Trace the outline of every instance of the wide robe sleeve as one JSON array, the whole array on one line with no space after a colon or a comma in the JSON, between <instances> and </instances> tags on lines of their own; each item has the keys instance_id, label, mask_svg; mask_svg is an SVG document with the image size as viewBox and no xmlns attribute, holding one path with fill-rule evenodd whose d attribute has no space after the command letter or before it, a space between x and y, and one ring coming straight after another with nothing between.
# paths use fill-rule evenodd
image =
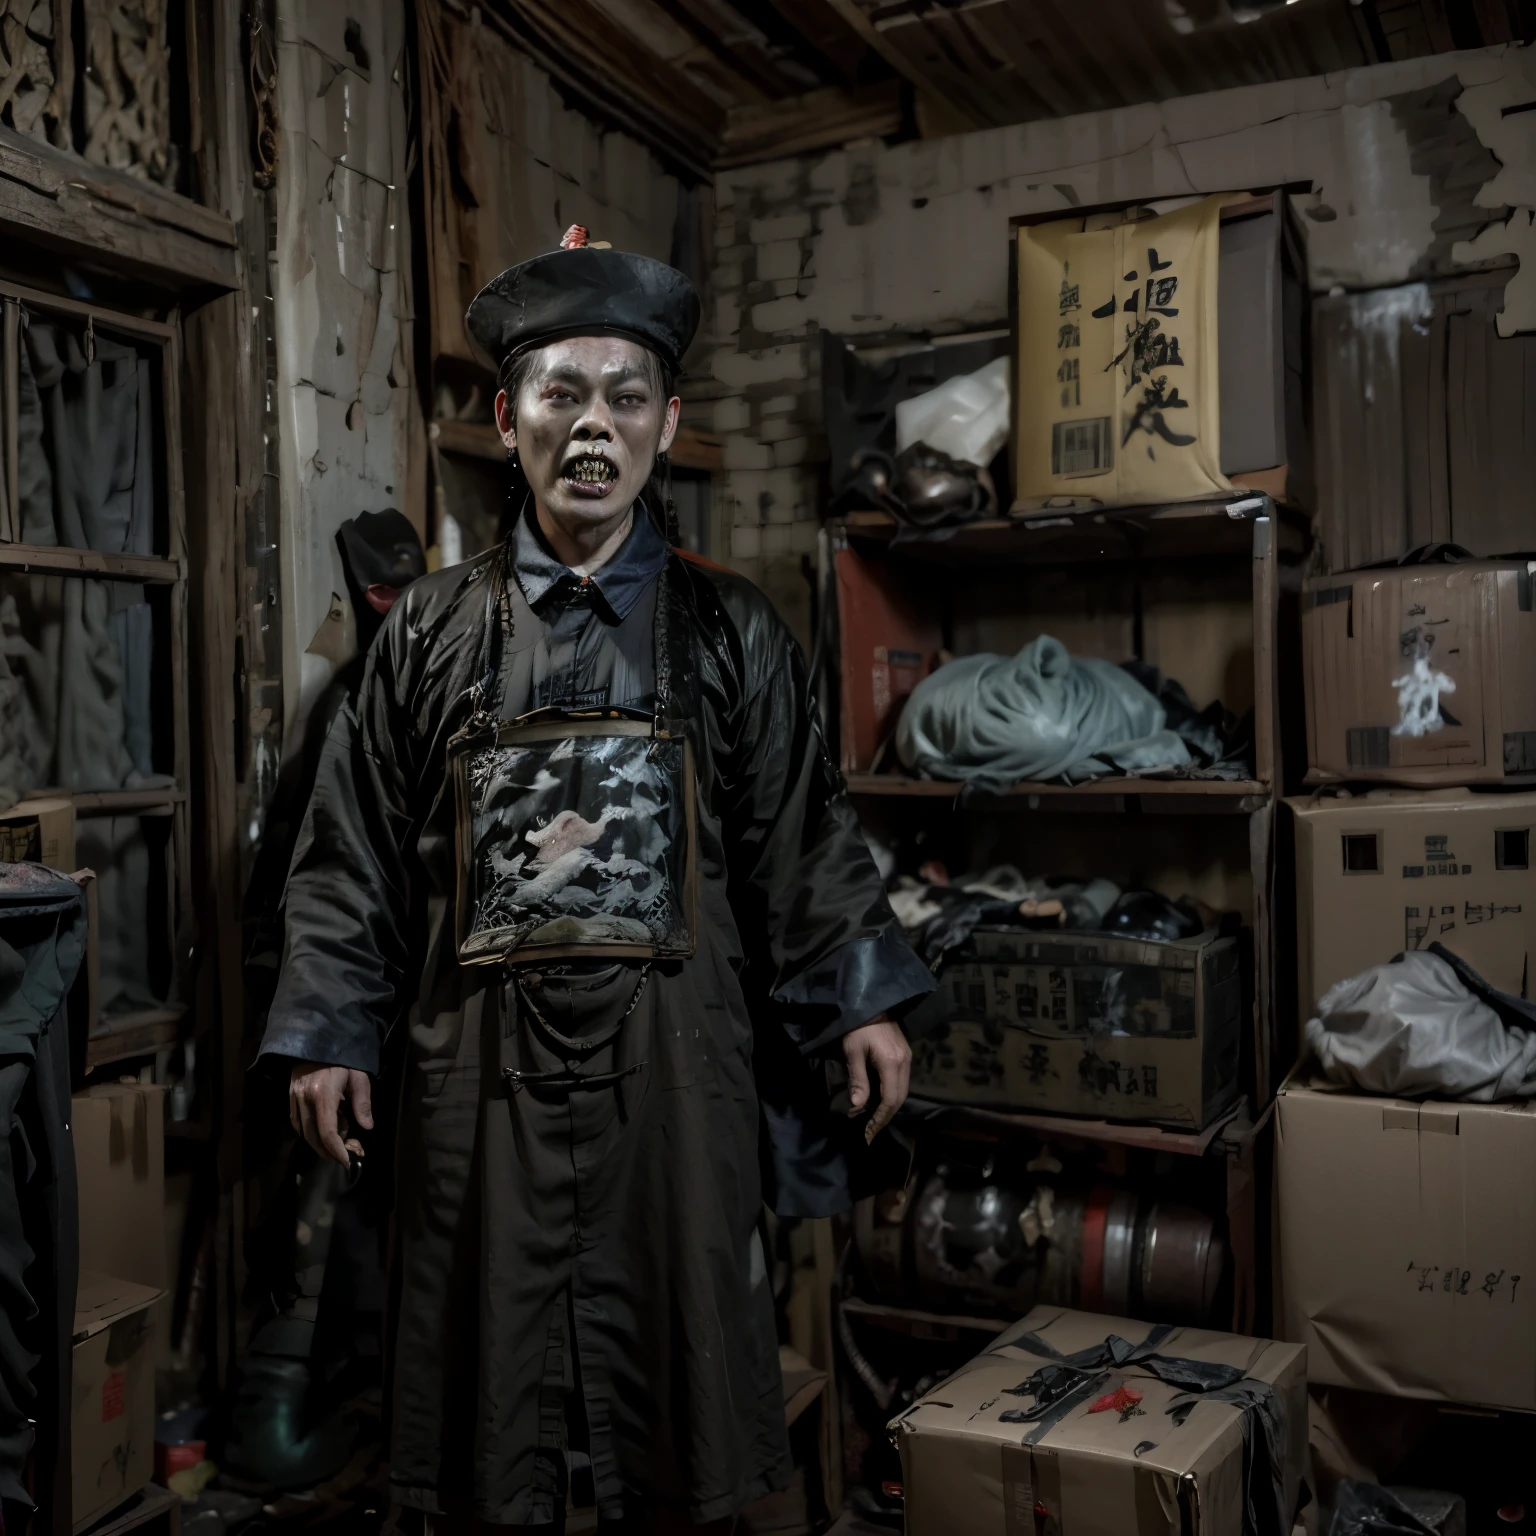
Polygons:
<instances>
[{"instance_id":1,"label":"wide robe sleeve","mask_svg":"<svg viewBox=\"0 0 1536 1536\"><path fill-rule=\"evenodd\" d=\"M737 926L766 947L764 964L775 1013L802 1054L822 1052L852 1030L887 1012L900 1012L933 991L935 979L907 942L897 922L840 777L831 763L812 703L799 647L776 613L756 613L744 638L748 689L731 769L731 790L725 828Z\"/></svg>"},{"instance_id":2,"label":"wide robe sleeve","mask_svg":"<svg viewBox=\"0 0 1536 1536\"><path fill-rule=\"evenodd\" d=\"M384 1039L412 992L414 952L406 933L411 894L407 849L410 845L412 764L404 760L414 736L400 703L407 603L396 603L370 653L356 708L344 705L336 714L322 751L312 796L299 833L284 898L286 914L283 962L260 1054L293 1058L377 1073Z\"/></svg>"}]
</instances>

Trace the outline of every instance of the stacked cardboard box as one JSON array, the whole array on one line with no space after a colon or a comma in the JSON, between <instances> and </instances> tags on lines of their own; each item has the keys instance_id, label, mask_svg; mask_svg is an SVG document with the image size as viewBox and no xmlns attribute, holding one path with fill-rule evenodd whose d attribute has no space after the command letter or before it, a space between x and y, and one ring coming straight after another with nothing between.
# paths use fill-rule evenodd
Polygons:
<instances>
[{"instance_id":1,"label":"stacked cardboard box","mask_svg":"<svg viewBox=\"0 0 1536 1536\"><path fill-rule=\"evenodd\" d=\"M143 1488L151 1477L155 1423L154 1309L163 1292L81 1267L77 1294L72 1361L71 1459L72 1530L79 1533Z\"/></svg>"},{"instance_id":2,"label":"stacked cardboard box","mask_svg":"<svg viewBox=\"0 0 1536 1536\"><path fill-rule=\"evenodd\" d=\"M1536 794L1516 787L1536 782L1536 561L1510 560L1423 564L1313 578L1305 586L1303 620L1311 783L1355 782L1355 789L1288 801L1296 854L1298 1003L1303 1023L1332 985L1408 951L1444 946L1502 992L1529 998L1536 936L1536 878L1530 865ZM1536 1105L1399 1100L1344 1092L1311 1080L1305 1062L1280 1091L1277 1107L1278 1327L1307 1348L1313 1382L1482 1406L1536 1410L1536 1129Z\"/></svg>"},{"instance_id":3,"label":"stacked cardboard box","mask_svg":"<svg viewBox=\"0 0 1536 1536\"><path fill-rule=\"evenodd\" d=\"M1235 1103L1243 993L1236 940L1213 931L1182 942L1155 942L1095 933L1033 934L1019 931L978 929L965 957L943 967L939 989L925 1007L922 1031L914 1044L912 1092L942 1102L1083 1115L1199 1131Z\"/></svg>"},{"instance_id":4,"label":"stacked cardboard box","mask_svg":"<svg viewBox=\"0 0 1536 1536\"><path fill-rule=\"evenodd\" d=\"M1051 1307L1037 1307L978 1356L909 1407L890 1426L901 1453L907 1536L1013 1536L1049 1530L1063 1536L1163 1536L1282 1529L1296 1507L1307 1445L1306 1356L1297 1346L1209 1331L1155 1327L1143 1322Z\"/></svg>"},{"instance_id":5,"label":"stacked cardboard box","mask_svg":"<svg viewBox=\"0 0 1536 1536\"><path fill-rule=\"evenodd\" d=\"M153 1461L155 1368L168 1349L171 1305L165 1232L164 1089L150 1084L125 1082L92 1087L72 1098L71 1123L78 1183L81 1273L76 1310L72 1444L74 1528L77 1532L139 1491L150 1479Z\"/></svg>"}]
</instances>

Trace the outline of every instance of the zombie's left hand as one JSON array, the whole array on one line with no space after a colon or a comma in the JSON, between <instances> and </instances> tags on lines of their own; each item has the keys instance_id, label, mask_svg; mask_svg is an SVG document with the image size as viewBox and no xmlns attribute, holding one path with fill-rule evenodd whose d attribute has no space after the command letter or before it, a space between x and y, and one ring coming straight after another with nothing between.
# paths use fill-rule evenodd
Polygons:
<instances>
[{"instance_id":1,"label":"zombie's left hand","mask_svg":"<svg viewBox=\"0 0 1536 1536\"><path fill-rule=\"evenodd\" d=\"M912 1051L903 1032L888 1016L882 1016L852 1031L843 1038L843 1048L848 1071L850 1098L850 1117L858 1115L869 1102L871 1075L877 1078L881 1100L866 1129L866 1142L870 1142L888 1124L907 1097Z\"/></svg>"}]
</instances>

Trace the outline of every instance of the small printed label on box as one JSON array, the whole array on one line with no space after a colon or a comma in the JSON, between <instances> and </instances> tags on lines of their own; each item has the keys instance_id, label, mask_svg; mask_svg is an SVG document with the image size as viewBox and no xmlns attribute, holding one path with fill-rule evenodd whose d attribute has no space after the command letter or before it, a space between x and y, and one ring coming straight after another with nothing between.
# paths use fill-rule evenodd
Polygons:
<instances>
[{"instance_id":1,"label":"small printed label on box","mask_svg":"<svg viewBox=\"0 0 1536 1536\"><path fill-rule=\"evenodd\" d=\"M103 1381L102 1392L102 1423L110 1422L122 1416L125 1411L125 1373L121 1372L108 1373Z\"/></svg>"}]
</instances>

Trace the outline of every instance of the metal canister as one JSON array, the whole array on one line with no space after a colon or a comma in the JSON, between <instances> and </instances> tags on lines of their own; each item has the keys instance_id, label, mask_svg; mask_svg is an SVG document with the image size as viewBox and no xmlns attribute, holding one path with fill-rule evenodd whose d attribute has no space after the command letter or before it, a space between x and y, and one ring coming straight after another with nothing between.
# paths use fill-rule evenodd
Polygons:
<instances>
[{"instance_id":1,"label":"metal canister","mask_svg":"<svg viewBox=\"0 0 1536 1536\"><path fill-rule=\"evenodd\" d=\"M1227 1248L1216 1219L1194 1208L1146 1198L1127 1188L1105 1184L1086 1186L1042 1178L1015 1187L991 1180L958 1186L941 1169L922 1180L910 1198L879 1197L861 1204L855 1218L855 1240L867 1275L881 1300L910 1301L938 1310L967 1310L997 1315L1020 1314L1041 1303L1170 1322L1210 1322L1227 1261Z\"/></svg>"}]
</instances>

